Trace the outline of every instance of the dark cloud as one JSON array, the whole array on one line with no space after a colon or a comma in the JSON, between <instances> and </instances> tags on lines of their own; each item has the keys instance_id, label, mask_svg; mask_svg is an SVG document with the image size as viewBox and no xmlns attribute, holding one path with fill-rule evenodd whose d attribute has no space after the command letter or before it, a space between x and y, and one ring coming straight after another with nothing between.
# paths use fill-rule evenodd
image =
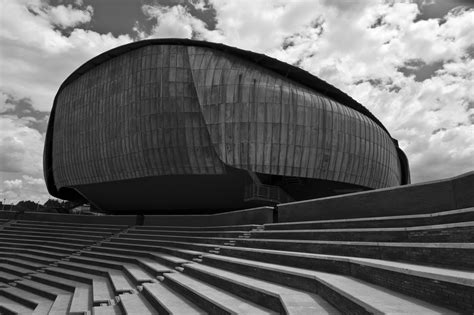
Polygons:
<instances>
[{"instance_id":1,"label":"dark cloud","mask_svg":"<svg viewBox=\"0 0 474 315\"><path fill-rule=\"evenodd\" d=\"M447 13L454 9L458 7L474 8L474 1L470 0L435 0L431 1L421 0L415 0L420 10L420 14L416 17L415 22L421 20L426 20L435 18L443 19Z\"/></svg>"},{"instance_id":2,"label":"dark cloud","mask_svg":"<svg viewBox=\"0 0 474 315\"><path fill-rule=\"evenodd\" d=\"M193 1L187 0L139 0L135 1L125 0L102 0L98 1L90 0L83 0L83 7L89 5L93 6L94 12L91 22L81 27L85 29L89 29L98 33L105 34L110 33L114 36L118 36L123 34L127 34L133 37L137 37L137 30L149 34L155 25L157 20L147 18L141 9L145 5L150 5L168 7L179 5L183 6L193 16L203 21L209 30L214 30L217 23L216 16L216 12L209 1L203 1L203 7L196 6ZM61 29L61 33L66 36L73 30L71 29ZM56 3L76 3L72 0L67 1L55 0Z\"/></svg>"},{"instance_id":3,"label":"dark cloud","mask_svg":"<svg viewBox=\"0 0 474 315\"><path fill-rule=\"evenodd\" d=\"M415 81L421 82L427 79L429 79L436 75L436 71L437 71L443 68L444 62L441 61L428 64L425 63L419 59L411 60L407 61L403 67L396 68L406 76L414 75Z\"/></svg>"},{"instance_id":4,"label":"dark cloud","mask_svg":"<svg viewBox=\"0 0 474 315\"><path fill-rule=\"evenodd\" d=\"M42 134L46 132L48 117L49 119L49 112L45 111L40 111L34 108L32 104L30 99L26 98L19 99L15 99L9 96L5 103L11 106L7 106L4 111L0 113L0 116L12 116L21 119L27 123L28 127L35 129Z\"/></svg>"},{"instance_id":5,"label":"dark cloud","mask_svg":"<svg viewBox=\"0 0 474 315\"><path fill-rule=\"evenodd\" d=\"M445 128L439 128L437 129L436 129L432 131L432 135L434 135L438 133L439 132L448 130Z\"/></svg>"},{"instance_id":6,"label":"dark cloud","mask_svg":"<svg viewBox=\"0 0 474 315\"><path fill-rule=\"evenodd\" d=\"M112 33L112 35L117 36L124 34L129 34L133 35L133 29L138 20L142 27L151 29L152 25L149 25L143 14L141 7L147 1L141 0L136 1L124 0L101 0L97 1L89 0L85 0L83 5L92 5L94 9L94 14L88 28L94 31L103 34Z\"/></svg>"},{"instance_id":7,"label":"dark cloud","mask_svg":"<svg viewBox=\"0 0 474 315\"><path fill-rule=\"evenodd\" d=\"M375 28L380 27L385 24L384 20L384 16L381 16L377 17L374 23L371 24L369 28Z\"/></svg>"}]
</instances>

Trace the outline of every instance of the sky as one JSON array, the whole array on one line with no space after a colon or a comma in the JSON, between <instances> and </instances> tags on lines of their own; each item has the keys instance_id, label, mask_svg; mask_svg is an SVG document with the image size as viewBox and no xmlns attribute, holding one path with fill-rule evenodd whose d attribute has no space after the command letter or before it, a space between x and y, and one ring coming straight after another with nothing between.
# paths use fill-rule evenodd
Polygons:
<instances>
[{"instance_id":1,"label":"sky","mask_svg":"<svg viewBox=\"0 0 474 315\"><path fill-rule=\"evenodd\" d=\"M408 156L413 183L442 179L474 170L474 0L416 0L410 1L354 0L68 0L0 0L0 198L14 204L20 200L46 201L49 197L43 180L42 159L46 127L55 94L66 77L86 61L105 51L130 42L150 38L188 38L217 42L265 54L301 68L337 87L357 100L378 117Z\"/></svg>"}]
</instances>

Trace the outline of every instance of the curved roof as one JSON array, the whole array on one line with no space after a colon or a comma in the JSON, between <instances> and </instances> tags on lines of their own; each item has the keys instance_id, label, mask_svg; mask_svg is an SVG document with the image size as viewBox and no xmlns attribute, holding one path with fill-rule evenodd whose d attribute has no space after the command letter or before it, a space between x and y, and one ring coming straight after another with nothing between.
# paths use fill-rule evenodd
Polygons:
<instances>
[{"instance_id":1,"label":"curved roof","mask_svg":"<svg viewBox=\"0 0 474 315\"><path fill-rule=\"evenodd\" d=\"M68 84L92 68L115 57L136 49L149 45L178 45L204 47L210 48L238 56L275 72L281 75L319 92L346 106L347 106L363 114L371 119L390 135L388 131L378 119L366 108L348 95L321 79L304 70L263 54L237 48L218 43L176 38L166 38L164 39L152 39L139 41L120 46L105 52L89 60L73 72L62 84L59 89L57 94Z\"/></svg>"}]
</instances>

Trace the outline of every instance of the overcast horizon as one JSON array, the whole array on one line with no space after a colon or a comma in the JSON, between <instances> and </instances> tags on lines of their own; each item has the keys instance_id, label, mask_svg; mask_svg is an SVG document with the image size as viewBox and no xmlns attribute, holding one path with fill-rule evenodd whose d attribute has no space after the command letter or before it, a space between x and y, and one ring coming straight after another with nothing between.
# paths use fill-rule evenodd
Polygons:
<instances>
[{"instance_id":1,"label":"overcast horizon","mask_svg":"<svg viewBox=\"0 0 474 315\"><path fill-rule=\"evenodd\" d=\"M60 85L74 70L93 57L112 48L135 41L152 38L188 38L216 42L265 54L301 68L337 87L369 109L385 126L408 156L413 184L456 176L474 169L474 3L468 0L436 1L350 1L327 1L189 0L103 0L99 1L85 0L1 0L0 54L0 197L10 203L26 200L45 202L49 197L43 178L42 157L46 127L54 97Z\"/></svg>"}]
</instances>

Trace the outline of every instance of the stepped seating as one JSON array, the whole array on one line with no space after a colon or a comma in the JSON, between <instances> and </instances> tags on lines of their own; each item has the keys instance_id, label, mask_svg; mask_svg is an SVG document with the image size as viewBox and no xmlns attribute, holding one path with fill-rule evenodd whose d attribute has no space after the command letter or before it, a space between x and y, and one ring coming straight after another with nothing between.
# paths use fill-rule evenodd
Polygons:
<instances>
[{"instance_id":1,"label":"stepped seating","mask_svg":"<svg viewBox=\"0 0 474 315\"><path fill-rule=\"evenodd\" d=\"M433 314L469 313L474 312L474 207L433 214L389 217L210 227L142 226L60 223L44 221L12 220L0 222L0 314L141 314L173 313L178 314L232 313L251 314L315 314L374 313Z\"/></svg>"}]
</instances>

